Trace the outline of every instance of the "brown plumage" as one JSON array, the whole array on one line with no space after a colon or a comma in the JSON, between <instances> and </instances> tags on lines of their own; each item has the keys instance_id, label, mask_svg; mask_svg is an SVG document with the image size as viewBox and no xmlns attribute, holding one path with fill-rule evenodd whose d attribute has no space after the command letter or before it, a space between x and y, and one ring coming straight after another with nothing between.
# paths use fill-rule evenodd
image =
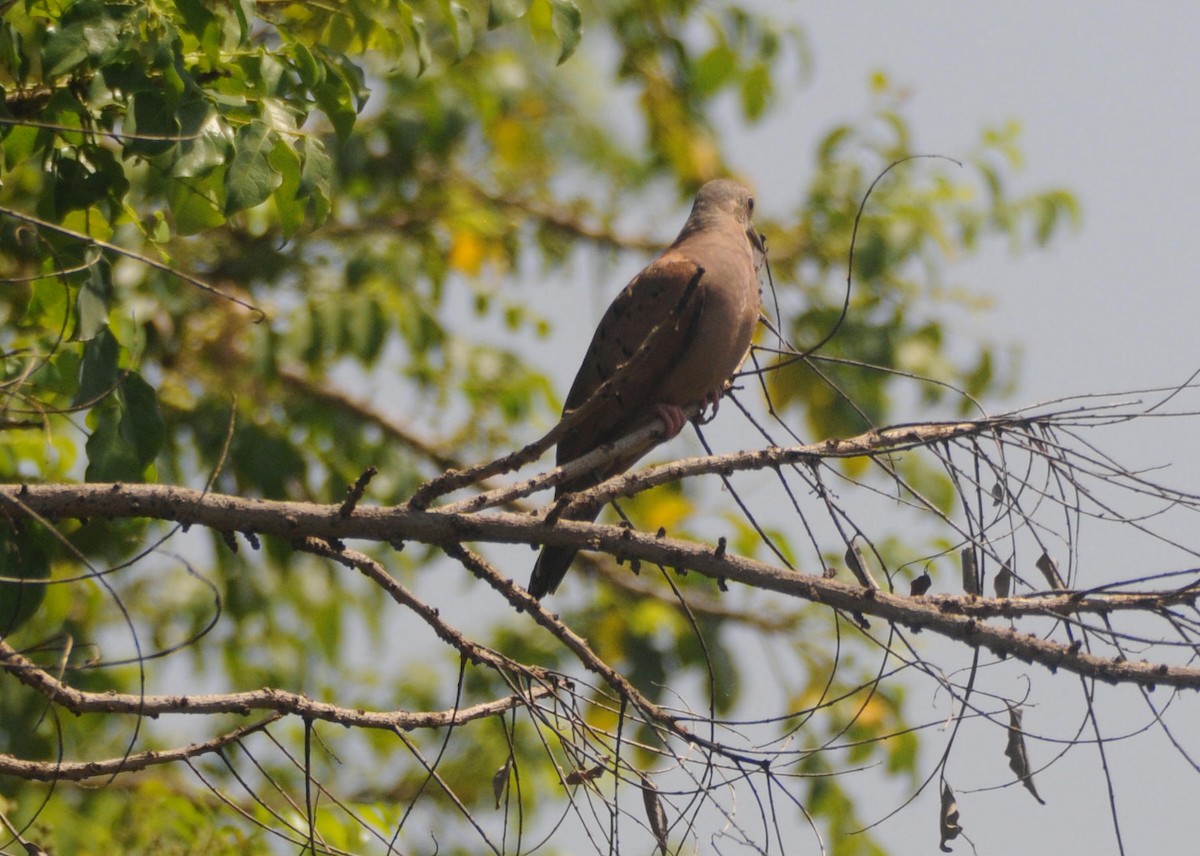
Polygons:
<instances>
[{"instance_id":1,"label":"brown plumage","mask_svg":"<svg viewBox=\"0 0 1200 856\"><path fill-rule=\"evenodd\" d=\"M667 425L667 440L685 423L681 408L717 401L726 382L747 356L759 312L758 267L762 259L762 243L750 220L754 202L749 191L737 182L722 179L708 182L700 189L687 222L672 245L629 282L608 308L595 333L565 402L564 414L579 407L640 348L657 324L671 320L651 341L651 350L642 355L613 392L613 404L562 438L557 449L557 464L562 465L659 418ZM548 546L542 550L531 576L529 592L538 599L557 589L577 552L569 548ZM558 486L555 496L584 490L628 469L648 450L649 446ZM592 517L585 513L572 519Z\"/></svg>"}]
</instances>

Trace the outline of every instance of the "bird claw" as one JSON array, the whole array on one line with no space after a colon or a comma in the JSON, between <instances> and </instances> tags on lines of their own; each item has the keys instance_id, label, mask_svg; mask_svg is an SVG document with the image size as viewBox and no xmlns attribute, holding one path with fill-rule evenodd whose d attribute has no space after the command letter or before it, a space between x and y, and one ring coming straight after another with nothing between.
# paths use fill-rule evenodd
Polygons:
<instances>
[{"instance_id":1,"label":"bird claw","mask_svg":"<svg viewBox=\"0 0 1200 856\"><path fill-rule=\"evenodd\" d=\"M688 420L682 408L676 405L663 403L654 405L653 411L662 421L665 427L663 440L669 440L678 435Z\"/></svg>"},{"instance_id":2,"label":"bird claw","mask_svg":"<svg viewBox=\"0 0 1200 856\"><path fill-rule=\"evenodd\" d=\"M701 400L700 405L700 409L694 420L699 425L703 425L712 421L716 416L719 410L719 406L722 395L722 390L716 389L708 392ZM711 410L706 415L706 410Z\"/></svg>"}]
</instances>

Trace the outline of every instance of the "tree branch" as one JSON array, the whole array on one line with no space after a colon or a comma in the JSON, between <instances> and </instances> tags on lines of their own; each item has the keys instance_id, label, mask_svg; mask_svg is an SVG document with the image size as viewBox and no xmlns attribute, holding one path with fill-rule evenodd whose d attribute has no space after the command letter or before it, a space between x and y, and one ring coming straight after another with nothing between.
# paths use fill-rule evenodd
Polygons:
<instances>
[{"instance_id":1,"label":"tree branch","mask_svg":"<svg viewBox=\"0 0 1200 856\"><path fill-rule=\"evenodd\" d=\"M0 753L0 775L11 775L27 781L78 781L135 772L214 752L268 726L283 717L283 713L273 713L257 723L245 726L207 741L167 750L153 750L121 757L96 761L74 762L26 760Z\"/></svg>"},{"instance_id":2,"label":"tree branch","mask_svg":"<svg viewBox=\"0 0 1200 856\"><path fill-rule=\"evenodd\" d=\"M335 723L343 726L391 730L438 729L500 714L553 693L553 686L534 686L527 695L518 694L464 708L430 712L388 711L382 712L351 709L316 701L304 695L272 688L237 693L194 695L145 695L107 692L101 693L82 691L60 681L0 639L0 667L52 702L77 715L88 713L119 713L153 717L165 714L227 714L248 715L254 710L267 710Z\"/></svg>"},{"instance_id":3,"label":"tree branch","mask_svg":"<svg viewBox=\"0 0 1200 856\"><path fill-rule=\"evenodd\" d=\"M407 539L446 546L472 541L563 545L607 552L615 557L692 570L715 579L731 581L937 633L996 653L1113 682L1200 688L1200 669L1105 658L990 623L986 619L1109 613L1121 610L1151 612L1196 602L1200 583L1170 590L1082 595L1070 592L1001 599L949 596L906 597L790 571L759 561L720 552L693 542L639 533L626 528L565 520L549 526L531 516L496 512L480 515L388 508L356 508L350 517L342 517L339 506L243 499L173 487L146 485L97 484L69 486L0 486L0 501L14 517L59 518L148 518L203 525L223 532L244 531L279 537L295 543L311 537L326 540L358 538L393 544ZM257 706L319 716L324 710L301 696L288 703L250 696ZM747 455L767 462L794 452L777 448ZM724 467L724 457L708 459L714 467ZM328 716L345 714L333 708Z\"/></svg>"}]
</instances>

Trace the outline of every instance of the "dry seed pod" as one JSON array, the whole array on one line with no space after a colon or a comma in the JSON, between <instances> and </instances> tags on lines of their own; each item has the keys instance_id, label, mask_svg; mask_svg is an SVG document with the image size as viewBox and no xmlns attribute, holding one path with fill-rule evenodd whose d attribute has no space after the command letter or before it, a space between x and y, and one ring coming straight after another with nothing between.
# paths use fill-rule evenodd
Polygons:
<instances>
[{"instance_id":1,"label":"dry seed pod","mask_svg":"<svg viewBox=\"0 0 1200 856\"><path fill-rule=\"evenodd\" d=\"M667 856L668 850L668 826L666 814L657 788L649 777L639 772L643 797L644 805L651 830L655 837L661 856Z\"/></svg>"},{"instance_id":2,"label":"dry seed pod","mask_svg":"<svg viewBox=\"0 0 1200 856\"><path fill-rule=\"evenodd\" d=\"M961 552L962 578L964 591L969 595L976 596L981 595L976 558L974 547L966 547Z\"/></svg>"},{"instance_id":3,"label":"dry seed pod","mask_svg":"<svg viewBox=\"0 0 1200 856\"><path fill-rule=\"evenodd\" d=\"M954 794L947 782L942 781L941 806L939 815L940 849L944 852L952 852L952 848L947 846L947 842L957 838L962 832L962 828L959 824L959 812Z\"/></svg>"},{"instance_id":4,"label":"dry seed pod","mask_svg":"<svg viewBox=\"0 0 1200 856\"><path fill-rule=\"evenodd\" d=\"M1037 792L1033 780L1022 728L1022 713L1019 707L1009 706L1009 714L1008 739L1004 754L1009 758L1009 766L1012 771L1040 804L1046 804Z\"/></svg>"}]
</instances>

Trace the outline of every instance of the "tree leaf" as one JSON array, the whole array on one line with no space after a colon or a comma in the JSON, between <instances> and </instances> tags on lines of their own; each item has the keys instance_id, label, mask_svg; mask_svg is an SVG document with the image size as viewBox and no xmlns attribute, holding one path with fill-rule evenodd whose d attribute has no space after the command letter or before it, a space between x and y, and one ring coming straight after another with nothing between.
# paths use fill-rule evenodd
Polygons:
<instances>
[{"instance_id":1,"label":"tree leaf","mask_svg":"<svg viewBox=\"0 0 1200 856\"><path fill-rule=\"evenodd\" d=\"M280 183L273 195L284 239L289 240L304 222L305 206L298 196L301 183L301 166L299 157L286 140L280 138L272 150L269 159L272 168L280 177Z\"/></svg>"},{"instance_id":2,"label":"tree leaf","mask_svg":"<svg viewBox=\"0 0 1200 856\"><path fill-rule=\"evenodd\" d=\"M761 117L769 103L772 92L772 84L769 67L762 62L751 67L742 78L741 87L741 99L743 112L747 119L756 120Z\"/></svg>"},{"instance_id":3,"label":"tree leaf","mask_svg":"<svg viewBox=\"0 0 1200 856\"><path fill-rule=\"evenodd\" d=\"M347 139L357 119L357 110L355 104L355 91L340 65L332 57L322 56L322 62L325 68L325 81L313 90L313 95L319 107L326 115L340 140Z\"/></svg>"},{"instance_id":4,"label":"tree leaf","mask_svg":"<svg viewBox=\"0 0 1200 856\"><path fill-rule=\"evenodd\" d=\"M267 200L282 181L282 177L271 167L270 154L278 138L277 134L261 121L255 120L239 129L235 139L235 153L225 176L226 201L224 213L229 214L256 206Z\"/></svg>"},{"instance_id":5,"label":"tree leaf","mask_svg":"<svg viewBox=\"0 0 1200 856\"><path fill-rule=\"evenodd\" d=\"M692 68L692 79L698 93L703 96L709 96L715 93L728 82L736 68L737 54L722 41L708 50L695 61Z\"/></svg>"},{"instance_id":6,"label":"tree leaf","mask_svg":"<svg viewBox=\"0 0 1200 856\"><path fill-rule=\"evenodd\" d=\"M504 764L496 770L492 777L492 788L495 801L495 807L498 811L501 805L501 800L508 786L510 769L512 761L512 756L506 759Z\"/></svg>"},{"instance_id":7,"label":"tree leaf","mask_svg":"<svg viewBox=\"0 0 1200 856\"><path fill-rule=\"evenodd\" d=\"M108 398L92 408L87 421L92 429L85 446L88 463L84 476L87 482L141 482L143 468L134 449L121 434L121 409L112 398Z\"/></svg>"},{"instance_id":8,"label":"tree leaf","mask_svg":"<svg viewBox=\"0 0 1200 856\"><path fill-rule=\"evenodd\" d=\"M488 29L492 30L521 18L527 13L533 0L490 0L488 16Z\"/></svg>"},{"instance_id":9,"label":"tree leaf","mask_svg":"<svg viewBox=\"0 0 1200 856\"><path fill-rule=\"evenodd\" d=\"M582 32L582 15L579 8L573 0L550 0L552 8L551 26L560 43L560 52L557 63L562 64L574 54L581 40Z\"/></svg>"},{"instance_id":10,"label":"tree leaf","mask_svg":"<svg viewBox=\"0 0 1200 856\"><path fill-rule=\"evenodd\" d=\"M111 279L111 269L106 261L101 260L89 268L88 276L79 289L76 301L76 325L73 338L78 341L89 341L107 326L113 291Z\"/></svg>"},{"instance_id":11,"label":"tree leaf","mask_svg":"<svg viewBox=\"0 0 1200 856\"><path fill-rule=\"evenodd\" d=\"M447 5L448 17L451 33L455 47L455 61L461 60L470 54L474 46L475 37L469 11L466 7L459 3L452 0Z\"/></svg>"},{"instance_id":12,"label":"tree leaf","mask_svg":"<svg viewBox=\"0 0 1200 856\"><path fill-rule=\"evenodd\" d=\"M321 141L315 138L306 136L302 140L300 153L301 161L300 183L296 193L297 199L306 200L315 225L322 224L331 209L330 198L330 185L333 169L332 160Z\"/></svg>"},{"instance_id":13,"label":"tree leaf","mask_svg":"<svg viewBox=\"0 0 1200 856\"><path fill-rule=\"evenodd\" d=\"M981 589L978 571L977 559L974 546L968 546L960 551L962 582L965 593L972 596L977 596L981 595Z\"/></svg>"},{"instance_id":14,"label":"tree leaf","mask_svg":"<svg viewBox=\"0 0 1200 856\"><path fill-rule=\"evenodd\" d=\"M63 155L55 158L53 174L55 209L60 219L73 210L85 210L106 197L110 188L110 175L104 171L98 171L74 157Z\"/></svg>"},{"instance_id":15,"label":"tree leaf","mask_svg":"<svg viewBox=\"0 0 1200 856\"><path fill-rule=\"evenodd\" d=\"M127 132L141 136L126 141L125 154L151 157L163 154L178 143L179 129L173 108L166 97L159 91L148 90L135 93L132 97L130 111L126 114Z\"/></svg>"},{"instance_id":16,"label":"tree leaf","mask_svg":"<svg viewBox=\"0 0 1200 856\"><path fill-rule=\"evenodd\" d=\"M295 42L288 46L287 51L292 56L292 64L302 83L312 92L326 80L326 67L317 60L307 46L300 42Z\"/></svg>"},{"instance_id":17,"label":"tree leaf","mask_svg":"<svg viewBox=\"0 0 1200 856\"><path fill-rule=\"evenodd\" d=\"M175 177L203 177L226 162L232 144L230 128L210 103L203 101L195 101L181 106L178 112L181 140L169 174Z\"/></svg>"},{"instance_id":18,"label":"tree leaf","mask_svg":"<svg viewBox=\"0 0 1200 856\"><path fill-rule=\"evenodd\" d=\"M166 426L160 414L156 392L137 372L129 371L122 378L119 389L121 401L123 406L119 424L121 437L133 451L142 471L154 461L164 444L166 437Z\"/></svg>"},{"instance_id":19,"label":"tree leaf","mask_svg":"<svg viewBox=\"0 0 1200 856\"><path fill-rule=\"evenodd\" d=\"M28 581L48 580L51 574L51 565L46 551L31 524L27 523L17 526L7 522L0 522L0 578L9 578L0 581L0 637L7 637L24 625L34 614L44 599L47 586Z\"/></svg>"},{"instance_id":20,"label":"tree leaf","mask_svg":"<svg viewBox=\"0 0 1200 856\"><path fill-rule=\"evenodd\" d=\"M409 30L413 40L417 58L417 77L421 76L432 62L431 54L426 32L426 25L424 19L416 15L412 15L409 21Z\"/></svg>"},{"instance_id":21,"label":"tree leaf","mask_svg":"<svg viewBox=\"0 0 1200 856\"><path fill-rule=\"evenodd\" d=\"M105 327L96 332L94 336L85 343L83 357L79 371L79 384L73 402L73 406L87 406L99 401L115 389L118 381L118 366L119 344L109 328Z\"/></svg>"},{"instance_id":22,"label":"tree leaf","mask_svg":"<svg viewBox=\"0 0 1200 856\"><path fill-rule=\"evenodd\" d=\"M168 184L167 198L173 218L176 232L181 235L193 235L226 223L224 170L219 170L203 178L181 178Z\"/></svg>"},{"instance_id":23,"label":"tree leaf","mask_svg":"<svg viewBox=\"0 0 1200 856\"><path fill-rule=\"evenodd\" d=\"M98 64L108 63L123 50L132 34L122 20L133 8L127 4L102 4L93 0L83 0L70 5L60 19L59 26L48 31L42 50L42 62L45 74L51 77L66 73L88 59Z\"/></svg>"}]
</instances>

